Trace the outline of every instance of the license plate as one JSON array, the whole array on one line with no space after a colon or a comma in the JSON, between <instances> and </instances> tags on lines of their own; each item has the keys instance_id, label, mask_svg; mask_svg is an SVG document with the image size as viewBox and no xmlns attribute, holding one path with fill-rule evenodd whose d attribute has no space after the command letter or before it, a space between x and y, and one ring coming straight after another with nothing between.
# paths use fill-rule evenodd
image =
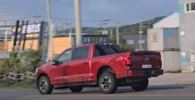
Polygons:
<instances>
[{"instance_id":1,"label":"license plate","mask_svg":"<svg viewBox=\"0 0 195 100\"><path fill-rule=\"evenodd\" d=\"M146 69L147 68L152 68L152 65L142 65L142 68Z\"/></svg>"}]
</instances>

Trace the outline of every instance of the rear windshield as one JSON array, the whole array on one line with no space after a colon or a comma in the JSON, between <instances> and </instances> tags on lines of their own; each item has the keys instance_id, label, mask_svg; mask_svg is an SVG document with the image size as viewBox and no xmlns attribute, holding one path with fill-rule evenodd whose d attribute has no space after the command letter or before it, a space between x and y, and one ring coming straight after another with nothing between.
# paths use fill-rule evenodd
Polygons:
<instances>
[{"instance_id":1,"label":"rear windshield","mask_svg":"<svg viewBox=\"0 0 195 100\"><path fill-rule=\"evenodd\" d=\"M98 45L100 48L108 54L112 54L121 53L122 52L120 46L116 45Z\"/></svg>"},{"instance_id":2,"label":"rear windshield","mask_svg":"<svg viewBox=\"0 0 195 100\"><path fill-rule=\"evenodd\" d=\"M115 54L117 52L110 47L111 46L106 45L99 45L100 48L107 54Z\"/></svg>"},{"instance_id":3,"label":"rear windshield","mask_svg":"<svg viewBox=\"0 0 195 100\"><path fill-rule=\"evenodd\" d=\"M122 51L120 47L121 46L115 45L109 45L109 47L110 47L117 53L121 53Z\"/></svg>"}]
</instances>

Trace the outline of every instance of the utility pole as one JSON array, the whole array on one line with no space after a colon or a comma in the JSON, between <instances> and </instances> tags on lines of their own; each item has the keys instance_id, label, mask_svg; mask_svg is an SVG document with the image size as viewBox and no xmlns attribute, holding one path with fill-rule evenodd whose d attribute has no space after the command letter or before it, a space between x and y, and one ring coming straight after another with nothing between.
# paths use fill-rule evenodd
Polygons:
<instances>
[{"instance_id":1,"label":"utility pole","mask_svg":"<svg viewBox=\"0 0 195 100\"><path fill-rule=\"evenodd\" d=\"M8 36L8 31L5 31L5 35L4 44L4 48L5 56L3 57L6 57L7 53L7 48Z\"/></svg>"},{"instance_id":2,"label":"utility pole","mask_svg":"<svg viewBox=\"0 0 195 100\"><path fill-rule=\"evenodd\" d=\"M119 35L119 26L117 24L116 29L116 41L118 45L120 44Z\"/></svg>"},{"instance_id":3,"label":"utility pole","mask_svg":"<svg viewBox=\"0 0 195 100\"><path fill-rule=\"evenodd\" d=\"M53 36L52 31L52 24L51 17L50 4L50 0L47 0L47 12L48 20L48 24L49 38L49 47L50 53L49 56L51 61L53 58L53 45L51 44L53 44L52 40Z\"/></svg>"},{"instance_id":4,"label":"utility pole","mask_svg":"<svg viewBox=\"0 0 195 100\"><path fill-rule=\"evenodd\" d=\"M113 31L111 27L110 30L110 39L113 40Z\"/></svg>"},{"instance_id":5,"label":"utility pole","mask_svg":"<svg viewBox=\"0 0 195 100\"><path fill-rule=\"evenodd\" d=\"M75 16L75 19L76 31L75 30L76 34L76 45L78 46L82 44L82 40L81 31L81 20L80 7L80 0L74 0Z\"/></svg>"},{"instance_id":6,"label":"utility pole","mask_svg":"<svg viewBox=\"0 0 195 100\"><path fill-rule=\"evenodd\" d=\"M142 26L143 28L142 24L143 26L142 21L139 25L139 38L140 38L139 42L140 46L140 50L144 49L142 47L142 33L143 35Z\"/></svg>"}]
</instances>

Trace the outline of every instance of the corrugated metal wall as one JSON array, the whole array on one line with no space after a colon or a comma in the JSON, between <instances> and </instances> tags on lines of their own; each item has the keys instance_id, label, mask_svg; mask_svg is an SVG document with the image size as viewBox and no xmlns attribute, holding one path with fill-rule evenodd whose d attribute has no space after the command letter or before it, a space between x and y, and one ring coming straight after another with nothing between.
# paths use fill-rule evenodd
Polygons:
<instances>
[{"instance_id":1,"label":"corrugated metal wall","mask_svg":"<svg viewBox=\"0 0 195 100\"><path fill-rule=\"evenodd\" d=\"M164 45L163 48L164 46L163 50L179 50L179 29L177 28L164 28L163 33L163 40L164 44L163 42Z\"/></svg>"}]
</instances>

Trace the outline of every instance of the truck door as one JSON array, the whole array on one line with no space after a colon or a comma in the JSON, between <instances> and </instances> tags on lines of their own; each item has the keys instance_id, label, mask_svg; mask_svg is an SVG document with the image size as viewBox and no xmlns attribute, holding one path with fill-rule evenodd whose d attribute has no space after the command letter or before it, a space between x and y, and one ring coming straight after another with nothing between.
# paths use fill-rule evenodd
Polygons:
<instances>
[{"instance_id":1,"label":"truck door","mask_svg":"<svg viewBox=\"0 0 195 100\"><path fill-rule=\"evenodd\" d=\"M69 63L68 67L65 68L65 72L66 80L67 83L73 83L88 82L90 79L89 80L90 76L90 71L89 67L90 69L89 56L89 46L84 46L86 47L75 48L73 51L72 58L70 62Z\"/></svg>"},{"instance_id":2,"label":"truck door","mask_svg":"<svg viewBox=\"0 0 195 100\"><path fill-rule=\"evenodd\" d=\"M66 65L69 65L70 60L71 62L72 50L68 50L64 52L59 56L60 57L56 60L59 62L60 62L60 64L52 67L52 72L51 72L54 79L53 80L54 84L62 84L66 83L65 78L65 73L66 67L69 67Z\"/></svg>"}]
</instances>

